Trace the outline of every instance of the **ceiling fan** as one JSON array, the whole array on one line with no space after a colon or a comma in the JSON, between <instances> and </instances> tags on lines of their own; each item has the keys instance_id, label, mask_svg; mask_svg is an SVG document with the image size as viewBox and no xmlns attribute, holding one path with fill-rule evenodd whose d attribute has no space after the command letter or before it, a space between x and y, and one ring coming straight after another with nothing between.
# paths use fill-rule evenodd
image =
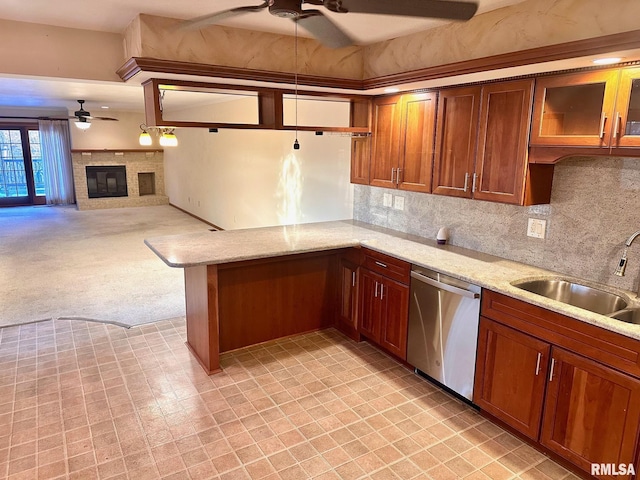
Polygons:
<instances>
[{"instance_id":1,"label":"ceiling fan","mask_svg":"<svg viewBox=\"0 0 640 480\"><path fill-rule=\"evenodd\" d=\"M82 107L86 100L77 100L80 106L79 110L75 111L73 116L68 117L72 119L76 118L77 122L84 123L88 123L89 120L119 121L117 118L100 116L91 116L90 112L89 112Z\"/></svg>"},{"instance_id":2,"label":"ceiling fan","mask_svg":"<svg viewBox=\"0 0 640 480\"><path fill-rule=\"evenodd\" d=\"M181 29L196 29L217 23L223 20L247 13L259 12L267 8L271 15L291 19L305 29L324 45L331 48L337 48L349 46L354 44L354 40L319 9L302 9L303 4L321 6L332 12L343 14L351 12L360 13L446 19L453 20L469 20L476 13L478 5L474 2L447 0L265 0L261 5L239 7L199 17L183 23Z\"/></svg>"}]
</instances>

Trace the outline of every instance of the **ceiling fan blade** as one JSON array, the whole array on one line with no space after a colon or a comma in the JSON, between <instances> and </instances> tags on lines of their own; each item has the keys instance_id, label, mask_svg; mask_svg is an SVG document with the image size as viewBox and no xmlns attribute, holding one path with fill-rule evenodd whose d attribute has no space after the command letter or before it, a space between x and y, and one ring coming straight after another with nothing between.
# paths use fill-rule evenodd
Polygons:
<instances>
[{"instance_id":1,"label":"ceiling fan blade","mask_svg":"<svg viewBox=\"0 0 640 480\"><path fill-rule=\"evenodd\" d=\"M247 13L258 12L268 7L270 2L266 1L262 4L257 6L249 6L239 7L224 11L206 15L181 23L179 27L180 30L194 30L215 24L226 19Z\"/></svg>"},{"instance_id":2,"label":"ceiling fan blade","mask_svg":"<svg viewBox=\"0 0 640 480\"><path fill-rule=\"evenodd\" d=\"M477 3L472 2L445 0L325 0L325 5L328 9L339 12L341 8L350 12L389 15L434 18L457 20L468 20L474 16L478 7Z\"/></svg>"},{"instance_id":3,"label":"ceiling fan blade","mask_svg":"<svg viewBox=\"0 0 640 480\"><path fill-rule=\"evenodd\" d=\"M111 117L108 117L99 116L95 117L91 117L92 119L104 121L119 121L119 119Z\"/></svg>"},{"instance_id":4,"label":"ceiling fan blade","mask_svg":"<svg viewBox=\"0 0 640 480\"><path fill-rule=\"evenodd\" d=\"M311 34L326 47L333 48L340 48L353 45L354 41L341 29L320 11L316 10L305 10L303 15L294 20Z\"/></svg>"}]
</instances>

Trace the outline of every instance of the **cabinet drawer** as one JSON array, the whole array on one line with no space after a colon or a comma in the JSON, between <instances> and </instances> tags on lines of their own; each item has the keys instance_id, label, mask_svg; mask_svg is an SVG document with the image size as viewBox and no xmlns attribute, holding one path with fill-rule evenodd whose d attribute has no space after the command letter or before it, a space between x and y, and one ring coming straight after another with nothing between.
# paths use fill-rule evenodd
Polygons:
<instances>
[{"instance_id":1,"label":"cabinet drawer","mask_svg":"<svg viewBox=\"0 0 640 480\"><path fill-rule=\"evenodd\" d=\"M364 259L363 266L372 271L405 284L409 284L411 265L407 262L395 258L369 249L364 249Z\"/></svg>"},{"instance_id":2,"label":"cabinet drawer","mask_svg":"<svg viewBox=\"0 0 640 480\"><path fill-rule=\"evenodd\" d=\"M491 291L485 290L482 297L481 314L498 322L546 341L640 378L640 341L543 308L532 304Z\"/></svg>"}]
</instances>

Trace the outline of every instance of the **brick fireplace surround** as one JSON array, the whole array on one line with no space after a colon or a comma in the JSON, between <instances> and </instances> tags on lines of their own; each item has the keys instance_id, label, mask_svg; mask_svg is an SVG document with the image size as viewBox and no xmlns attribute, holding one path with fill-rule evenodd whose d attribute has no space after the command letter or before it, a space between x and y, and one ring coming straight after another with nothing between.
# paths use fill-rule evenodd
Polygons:
<instances>
[{"instance_id":1,"label":"brick fireplace surround","mask_svg":"<svg viewBox=\"0 0 640 480\"><path fill-rule=\"evenodd\" d=\"M148 206L168 204L168 198L165 194L164 185L163 150L72 150L72 160L77 207L79 210L113 208ZM89 198L87 186L86 166L116 166L121 165L126 166L127 188L127 196L121 197Z\"/></svg>"}]
</instances>

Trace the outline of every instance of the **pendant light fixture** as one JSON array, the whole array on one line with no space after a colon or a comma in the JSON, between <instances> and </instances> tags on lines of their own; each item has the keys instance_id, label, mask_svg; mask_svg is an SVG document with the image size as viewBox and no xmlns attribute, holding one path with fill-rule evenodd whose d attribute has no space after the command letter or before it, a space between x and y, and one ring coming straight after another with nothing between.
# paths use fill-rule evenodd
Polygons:
<instances>
[{"instance_id":1,"label":"pendant light fixture","mask_svg":"<svg viewBox=\"0 0 640 480\"><path fill-rule=\"evenodd\" d=\"M146 125L142 124L141 123L140 127L142 131L139 136L139 144L142 146L151 146L153 142L151 136L147 130L147 129Z\"/></svg>"}]
</instances>

